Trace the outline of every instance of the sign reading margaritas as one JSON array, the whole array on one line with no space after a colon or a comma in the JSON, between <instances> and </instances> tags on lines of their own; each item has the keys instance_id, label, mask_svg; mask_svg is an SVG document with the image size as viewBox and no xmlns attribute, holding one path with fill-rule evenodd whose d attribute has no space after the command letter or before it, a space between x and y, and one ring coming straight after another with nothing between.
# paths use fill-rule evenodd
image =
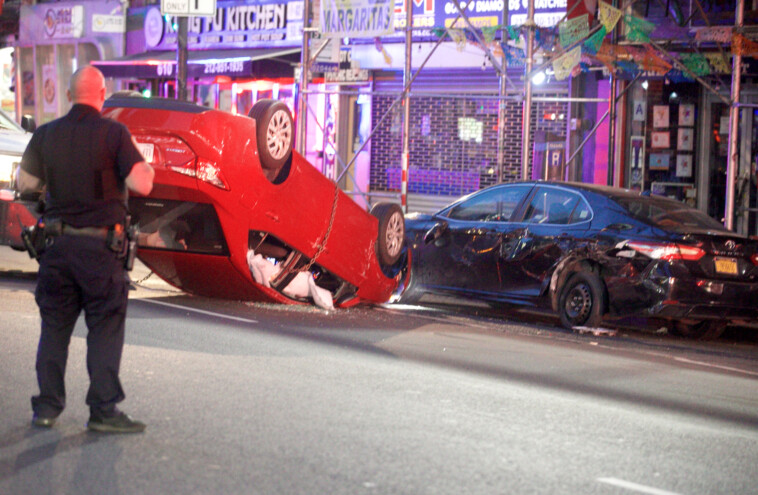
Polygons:
<instances>
[{"instance_id":1,"label":"sign reading margaritas","mask_svg":"<svg viewBox=\"0 0 758 495\"><path fill-rule=\"evenodd\" d=\"M394 7L394 0L321 0L321 33L328 37L376 37L392 33L394 29L393 19Z\"/></svg>"}]
</instances>

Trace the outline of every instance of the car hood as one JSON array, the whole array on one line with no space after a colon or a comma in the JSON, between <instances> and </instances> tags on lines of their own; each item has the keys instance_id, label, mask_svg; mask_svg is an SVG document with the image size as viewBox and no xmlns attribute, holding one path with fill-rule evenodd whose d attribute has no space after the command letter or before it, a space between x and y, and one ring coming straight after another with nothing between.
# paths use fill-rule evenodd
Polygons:
<instances>
[{"instance_id":1,"label":"car hood","mask_svg":"<svg viewBox=\"0 0 758 495\"><path fill-rule=\"evenodd\" d=\"M31 133L18 132L6 130L0 130L0 154L22 155L32 135Z\"/></svg>"}]
</instances>

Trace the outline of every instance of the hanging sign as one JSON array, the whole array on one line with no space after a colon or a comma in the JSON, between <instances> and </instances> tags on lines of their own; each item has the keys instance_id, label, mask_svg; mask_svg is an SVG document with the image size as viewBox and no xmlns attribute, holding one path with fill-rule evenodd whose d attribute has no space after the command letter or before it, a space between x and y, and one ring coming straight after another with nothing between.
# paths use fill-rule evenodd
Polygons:
<instances>
[{"instance_id":1,"label":"hanging sign","mask_svg":"<svg viewBox=\"0 0 758 495\"><path fill-rule=\"evenodd\" d=\"M161 11L162 15L186 16L214 16L216 8L216 0L161 0Z\"/></svg>"},{"instance_id":2,"label":"hanging sign","mask_svg":"<svg viewBox=\"0 0 758 495\"><path fill-rule=\"evenodd\" d=\"M321 0L320 5L320 33L326 37L369 38L390 34L394 32L393 18L394 4L393 0Z\"/></svg>"}]
</instances>

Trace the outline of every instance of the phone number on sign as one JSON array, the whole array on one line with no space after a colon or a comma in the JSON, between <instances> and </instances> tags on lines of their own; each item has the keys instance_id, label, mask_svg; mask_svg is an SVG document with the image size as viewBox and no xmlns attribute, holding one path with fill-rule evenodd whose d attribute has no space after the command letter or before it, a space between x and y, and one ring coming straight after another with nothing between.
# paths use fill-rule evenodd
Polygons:
<instances>
[{"instance_id":1,"label":"phone number on sign","mask_svg":"<svg viewBox=\"0 0 758 495\"><path fill-rule=\"evenodd\" d=\"M206 63L204 71L205 74L214 74L231 72L235 73L239 72L243 72L244 68L244 61L227 61L221 62Z\"/></svg>"}]
</instances>

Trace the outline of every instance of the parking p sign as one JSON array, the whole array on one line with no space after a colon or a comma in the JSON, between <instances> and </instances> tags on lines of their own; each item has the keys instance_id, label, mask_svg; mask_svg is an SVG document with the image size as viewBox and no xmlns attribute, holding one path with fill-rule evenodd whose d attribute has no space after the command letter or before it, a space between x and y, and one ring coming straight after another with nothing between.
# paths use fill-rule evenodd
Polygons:
<instances>
[{"instance_id":1,"label":"parking p sign","mask_svg":"<svg viewBox=\"0 0 758 495\"><path fill-rule=\"evenodd\" d=\"M161 0L161 14L175 16L214 16L216 9L216 0Z\"/></svg>"}]
</instances>

